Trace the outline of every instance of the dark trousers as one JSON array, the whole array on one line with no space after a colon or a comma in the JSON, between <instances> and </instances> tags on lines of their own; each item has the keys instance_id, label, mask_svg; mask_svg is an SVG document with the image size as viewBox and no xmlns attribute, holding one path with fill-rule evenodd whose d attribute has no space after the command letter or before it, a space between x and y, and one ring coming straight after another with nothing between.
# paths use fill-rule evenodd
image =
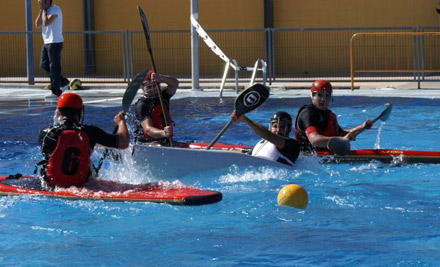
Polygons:
<instances>
[{"instance_id":1,"label":"dark trousers","mask_svg":"<svg viewBox=\"0 0 440 267\"><path fill-rule=\"evenodd\" d=\"M63 43L51 43L49 44L44 44L41 51L40 64L41 69L43 70L46 76L50 77L51 89L52 93L58 96L63 92L60 89L62 80L68 80L62 76L61 71L61 54L63 47Z\"/></svg>"}]
</instances>

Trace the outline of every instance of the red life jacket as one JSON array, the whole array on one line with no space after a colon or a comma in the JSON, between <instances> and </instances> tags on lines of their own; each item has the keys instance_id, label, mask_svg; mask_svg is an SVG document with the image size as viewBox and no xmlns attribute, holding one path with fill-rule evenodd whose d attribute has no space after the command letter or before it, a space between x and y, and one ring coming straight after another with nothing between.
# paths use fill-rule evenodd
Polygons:
<instances>
[{"instance_id":1,"label":"red life jacket","mask_svg":"<svg viewBox=\"0 0 440 267\"><path fill-rule=\"evenodd\" d=\"M67 129L61 131L58 136L57 146L50 156L48 162L45 179L48 184L52 186L66 187L75 186L80 187L84 185L88 178L89 174L90 157L89 144L89 137L86 132L79 130Z\"/></svg>"},{"instance_id":2,"label":"red life jacket","mask_svg":"<svg viewBox=\"0 0 440 267\"><path fill-rule=\"evenodd\" d=\"M151 112L151 116L153 127L157 128L158 129L164 129L165 125L165 123L162 108L160 104L153 107L153 108ZM164 103L165 114L166 114L168 125L170 126L172 122L168 106ZM144 134L145 138L149 141L158 140L158 139L152 137L147 134Z\"/></svg>"},{"instance_id":3,"label":"red life jacket","mask_svg":"<svg viewBox=\"0 0 440 267\"><path fill-rule=\"evenodd\" d=\"M328 116L327 125L325 129L318 132L322 135L331 137L333 136L337 136L338 134L338 130L337 132L338 126L337 119L335 114L334 113L330 113Z\"/></svg>"}]
</instances>

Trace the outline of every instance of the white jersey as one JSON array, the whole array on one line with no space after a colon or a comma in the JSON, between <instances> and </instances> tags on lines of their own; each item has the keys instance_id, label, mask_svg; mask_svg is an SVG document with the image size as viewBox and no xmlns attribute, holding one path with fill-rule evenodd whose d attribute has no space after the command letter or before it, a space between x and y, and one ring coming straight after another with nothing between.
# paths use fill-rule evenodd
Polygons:
<instances>
[{"instance_id":1,"label":"white jersey","mask_svg":"<svg viewBox=\"0 0 440 267\"><path fill-rule=\"evenodd\" d=\"M42 25L42 33L44 44L55 43L60 43L64 41L62 31L63 20L61 8L60 7L55 5L51 5L49 9L47 11L47 16L52 15L57 15L57 18L54 20L47 26Z\"/></svg>"},{"instance_id":2,"label":"white jersey","mask_svg":"<svg viewBox=\"0 0 440 267\"><path fill-rule=\"evenodd\" d=\"M273 161L279 161L280 158L284 159L289 164L293 166L293 162L283 155L282 154L275 145L263 139L263 140L259 141L254 147L252 151L252 156L254 156L266 159Z\"/></svg>"}]
</instances>

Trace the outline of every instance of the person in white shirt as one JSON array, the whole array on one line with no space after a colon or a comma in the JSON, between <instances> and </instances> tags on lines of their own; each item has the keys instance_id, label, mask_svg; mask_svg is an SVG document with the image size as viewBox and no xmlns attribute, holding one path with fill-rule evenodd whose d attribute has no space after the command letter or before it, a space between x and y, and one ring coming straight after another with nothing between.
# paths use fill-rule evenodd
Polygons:
<instances>
[{"instance_id":1,"label":"person in white shirt","mask_svg":"<svg viewBox=\"0 0 440 267\"><path fill-rule=\"evenodd\" d=\"M270 120L270 124L269 129L258 123L253 121L244 115L237 115L235 109L231 115L231 120L237 123L242 122L248 125L253 131L255 133L262 138L253 148L251 154L254 156L267 159L272 161L276 161L288 165L293 166L299 155L300 150L297 141L294 139L289 137L292 127L292 117L287 112L279 111L273 114Z\"/></svg>"},{"instance_id":2,"label":"person in white shirt","mask_svg":"<svg viewBox=\"0 0 440 267\"><path fill-rule=\"evenodd\" d=\"M63 21L62 12L60 7L52 4L52 0L38 0L40 11L35 21L35 26L38 28L42 28L42 35L44 43L41 51L40 66L44 72L50 79L50 88L53 94L57 96L62 94L61 88L69 84L69 80L61 74L61 53L63 46L64 38L63 40L62 27Z\"/></svg>"}]
</instances>

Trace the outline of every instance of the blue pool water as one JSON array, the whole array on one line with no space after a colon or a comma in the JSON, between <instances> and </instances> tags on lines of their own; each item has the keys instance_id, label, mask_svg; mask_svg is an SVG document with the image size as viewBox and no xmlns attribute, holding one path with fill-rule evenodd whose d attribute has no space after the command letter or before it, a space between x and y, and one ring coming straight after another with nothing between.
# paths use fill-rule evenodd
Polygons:
<instances>
[{"instance_id":1,"label":"blue pool water","mask_svg":"<svg viewBox=\"0 0 440 267\"><path fill-rule=\"evenodd\" d=\"M223 192L223 200L216 204L192 207L147 203L126 203L94 201L75 201L36 197L0 197L0 265L46 266L176 266L437 266L440 259L440 177L438 164L415 164L399 166L375 162L351 164L320 164L315 158L301 158L293 171L274 168L236 168L213 170L179 178L182 183ZM386 148L440 151L440 100L425 99L354 97L335 97L332 109L339 115L340 125L351 127L359 124L366 119L376 117L384 108L383 103L394 103L394 108L386 124L376 123L372 130L364 131L352 145L353 148ZM38 129L51 125L54 106L36 102L30 109L28 103L0 103L0 114L0 160L1 174L32 173L34 164L41 158L37 143ZM227 99L221 104L215 98L185 98L172 101L172 110L177 140L211 141L228 121L234 99ZM309 102L309 98L281 99L271 98L257 110L249 114L250 118L266 125L271 114L279 110L289 111L293 117L301 105ZM291 183L302 185L309 193L309 205L305 211L277 205L277 193L283 186ZM110 132L113 128L112 118L121 107L116 105L110 106L86 106L85 123L97 125ZM260 140L245 125L233 124L218 142L252 144ZM103 176L121 172L119 167L106 163ZM139 177L148 182L152 177ZM100 156L98 152L94 155L95 161Z\"/></svg>"}]
</instances>

